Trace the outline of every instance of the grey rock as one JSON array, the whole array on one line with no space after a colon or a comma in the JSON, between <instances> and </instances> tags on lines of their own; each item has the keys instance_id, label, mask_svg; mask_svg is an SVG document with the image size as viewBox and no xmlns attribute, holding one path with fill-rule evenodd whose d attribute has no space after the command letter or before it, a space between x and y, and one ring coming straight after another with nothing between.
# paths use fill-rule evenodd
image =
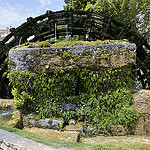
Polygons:
<instances>
[{"instance_id":1,"label":"grey rock","mask_svg":"<svg viewBox=\"0 0 150 150\"><path fill-rule=\"evenodd\" d=\"M66 70L70 69L74 70L76 68L76 64L82 67L87 67L92 68L94 67L94 69L99 70L102 68L110 67L110 63L111 61L111 64L113 68L124 67L130 68L131 66L135 65L135 59L128 56L124 53L124 55L120 54L122 50L132 54L135 54L136 50L136 45L131 43L127 43L129 44L106 44L102 45L82 46L67 47L51 48L36 48L16 49L11 49L9 52L9 65L12 71L13 70L18 70L23 71L25 70L29 72L43 72L48 73L52 72L56 70ZM86 50L90 51L93 56L89 59L88 60L85 56L84 58L80 60L75 62L71 59L67 61L65 60L64 59L65 67L64 66L62 62L63 58L60 56L56 55L58 51L62 52L66 52L71 51L73 55L77 53L81 54L83 50L84 51L88 51ZM104 60L99 60L101 56L97 55L99 52L104 54L107 52L112 56L109 62ZM40 56L36 54L42 53L45 55ZM99 59L95 59L95 54ZM93 66L92 63L96 64Z\"/></svg>"},{"instance_id":2,"label":"grey rock","mask_svg":"<svg viewBox=\"0 0 150 150\"><path fill-rule=\"evenodd\" d=\"M126 135L126 131L124 127L121 125L107 125L107 130L110 135L115 136L122 136Z\"/></svg>"},{"instance_id":3,"label":"grey rock","mask_svg":"<svg viewBox=\"0 0 150 150\"><path fill-rule=\"evenodd\" d=\"M73 119L70 119L68 123L70 124L68 125L75 125L76 123L77 122Z\"/></svg>"},{"instance_id":4,"label":"grey rock","mask_svg":"<svg viewBox=\"0 0 150 150\"><path fill-rule=\"evenodd\" d=\"M58 128L61 128L64 122L65 121L61 118L57 118L55 119L49 118L51 119L40 119L39 122L40 126L43 127L56 128L54 127Z\"/></svg>"},{"instance_id":5,"label":"grey rock","mask_svg":"<svg viewBox=\"0 0 150 150\"><path fill-rule=\"evenodd\" d=\"M70 103L63 103L63 107L65 111L74 110L76 109L76 104Z\"/></svg>"},{"instance_id":6,"label":"grey rock","mask_svg":"<svg viewBox=\"0 0 150 150\"><path fill-rule=\"evenodd\" d=\"M34 114L30 114L26 115L23 115L23 126L26 127L36 127L37 125L36 115Z\"/></svg>"},{"instance_id":7,"label":"grey rock","mask_svg":"<svg viewBox=\"0 0 150 150\"><path fill-rule=\"evenodd\" d=\"M4 143L3 144L2 142L1 147L3 150L7 150L8 146Z\"/></svg>"},{"instance_id":8,"label":"grey rock","mask_svg":"<svg viewBox=\"0 0 150 150\"><path fill-rule=\"evenodd\" d=\"M40 118L39 123L41 126L42 127L46 127L50 126L51 121L49 120L51 119L41 119Z\"/></svg>"}]
</instances>

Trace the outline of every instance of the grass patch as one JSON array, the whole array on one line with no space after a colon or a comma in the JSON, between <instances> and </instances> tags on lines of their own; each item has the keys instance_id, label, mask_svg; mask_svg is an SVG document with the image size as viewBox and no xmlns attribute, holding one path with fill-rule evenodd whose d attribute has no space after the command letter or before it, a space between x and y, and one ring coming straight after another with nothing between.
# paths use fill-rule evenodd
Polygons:
<instances>
[{"instance_id":1,"label":"grass patch","mask_svg":"<svg viewBox=\"0 0 150 150\"><path fill-rule=\"evenodd\" d=\"M146 147L142 147L130 146L122 145L108 144L93 144L93 145L90 150L150 150L150 148Z\"/></svg>"},{"instance_id":2,"label":"grass patch","mask_svg":"<svg viewBox=\"0 0 150 150\"><path fill-rule=\"evenodd\" d=\"M81 150L86 150L87 148L86 149L87 145L86 144L71 142L65 142L57 140L50 139L42 137L39 136L33 133L32 133L22 130L15 128L12 127L6 124L1 121L0 122L0 129L2 129L7 131L21 136L32 140L46 145L50 146L54 148L58 148L63 147L73 149L79 150L83 149Z\"/></svg>"},{"instance_id":3,"label":"grass patch","mask_svg":"<svg viewBox=\"0 0 150 150\"><path fill-rule=\"evenodd\" d=\"M42 137L39 136L33 133L32 133L22 130L17 129L10 126L6 124L1 121L0 122L0 129L6 130L7 131L21 136L32 140L49 146L55 148L65 148L79 150L110 150L150 150L150 148L146 147L139 147L133 146L119 145L111 144L93 143L89 144L83 143L69 142L65 142L57 140L50 139Z\"/></svg>"}]
</instances>

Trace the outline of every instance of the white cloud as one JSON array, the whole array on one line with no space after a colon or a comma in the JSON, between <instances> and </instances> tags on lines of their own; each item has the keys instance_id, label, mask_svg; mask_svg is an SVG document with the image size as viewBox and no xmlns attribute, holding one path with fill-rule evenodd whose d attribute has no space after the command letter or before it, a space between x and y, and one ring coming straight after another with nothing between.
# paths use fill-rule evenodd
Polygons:
<instances>
[{"instance_id":1,"label":"white cloud","mask_svg":"<svg viewBox=\"0 0 150 150\"><path fill-rule=\"evenodd\" d=\"M20 25L21 24L27 20L25 19L31 16L33 17L37 15L35 11L30 9L28 10L29 9L25 9L20 5L15 5L15 7L10 5L11 4L6 3L4 4L3 2L1 6L0 4L0 21L1 19L0 24L0 28L12 27L16 27Z\"/></svg>"},{"instance_id":2,"label":"white cloud","mask_svg":"<svg viewBox=\"0 0 150 150\"><path fill-rule=\"evenodd\" d=\"M40 2L42 7L47 5L51 5L52 3L52 1L50 0L39 0L39 2Z\"/></svg>"},{"instance_id":3,"label":"white cloud","mask_svg":"<svg viewBox=\"0 0 150 150\"><path fill-rule=\"evenodd\" d=\"M58 10L62 9L61 7L63 6L60 6L64 4L63 0L54 0L56 1L48 0L34 0L34 3L31 7L31 4L23 3L24 2L20 3L14 2L16 3L6 1L4 0L0 0L0 29L8 27L17 27L23 23L25 22L28 17L35 17L45 13L48 9L55 11ZM37 6L40 2L40 7L37 7ZM49 8L47 9L45 8Z\"/></svg>"},{"instance_id":4,"label":"white cloud","mask_svg":"<svg viewBox=\"0 0 150 150\"><path fill-rule=\"evenodd\" d=\"M0 6L0 11L1 9L0 13L0 17L1 23L0 21L0 26L3 26L7 24L8 25L14 24L16 22L23 20L22 16L19 14L20 10L20 7L15 7L15 8L10 6L9 4L4 4L6 5Z\"/></svg>"}]
</instances>

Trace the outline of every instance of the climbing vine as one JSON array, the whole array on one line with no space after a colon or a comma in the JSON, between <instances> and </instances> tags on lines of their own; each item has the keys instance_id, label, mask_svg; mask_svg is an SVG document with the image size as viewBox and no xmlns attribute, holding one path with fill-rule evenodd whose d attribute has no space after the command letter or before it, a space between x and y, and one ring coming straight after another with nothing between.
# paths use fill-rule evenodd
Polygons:
<instances>
[{"instance_id":1,"label":"climbing vine","mask_svg":"<svg viewBox=\"0 0 150 150\"><path fill-rule=\"evenodd\" d=\"M138 118L138 114L132 109L129 107L132 103L132 95L130 90L134 85L134 78L132 74L131 70L116 69L116 70L111 69L107 69L102 71L92 71L85 68L83 69L77 69L73 72L66 72L62 71L56 72L50 74L40 73L42 74L31 73L24 71L23 72L17 71L12 71L7 75L13 88L12 93L14 96L15 102L15 106L25 112L36 112L39 116L39 118L56 117L63 117L66 123L73 118L79 121L84 122L85 126L92 125L97 129L102 130L106 129L106 126L111 124L115 125L120 124L126 126L133 127L134 121ZM67 103L70 102L76 105L75 110L70 110L66 111L63 106L63 103Z\"/></svg>"}]
</instances>

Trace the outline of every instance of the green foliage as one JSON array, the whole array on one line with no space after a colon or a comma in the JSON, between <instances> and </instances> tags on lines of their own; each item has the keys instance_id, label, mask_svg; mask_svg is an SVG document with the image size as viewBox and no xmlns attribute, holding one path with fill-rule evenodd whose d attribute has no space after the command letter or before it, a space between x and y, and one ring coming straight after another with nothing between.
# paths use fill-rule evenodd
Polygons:
<instances>
[{"instance_id":1,"label":"green foliage","mask_svg":"<svg viewBox=\"0 0 150 150\"><path fill-rule=\"evenodd\" d=\"M132 31L137 32L140 34L142 33L145 36L149 37L149 28L150 30L149 24L150 18L147 16L149 16L150 8L150 4L149 0L141 0L143 1L135 0L96 0L96 3L92 4L94 3L88 2L85 9L85 10L92 9L98 13L105 16L105 17L109 17L117 21L118 21L119 24L121 24L126 27L129 26L130 26Z\"/></svg>"},{"instance_id":2,"label":"green foliage","mask_svg":"<svg viewBox=\"0 0 150 150\"><path fill-rule=\"evenodd\" d=\"M104 53L100 54L101 58L104 59L109 59L110 55L108 54L102 54Z\"/></svg>"},{"instance_id":3,"label":"green foliage","mask_svg":"<svg viewBox=\"0 0 150 150\"><path fill-rule=\"evenodd\" d=\"M20 95L18 91L15 87L13 90L12 88L12 93L14 97L14 103L16 108L22 109L26 109L26 105L27 107L30 103L31 105L35 103L34 102L35 98L32 97L27 93L25 91L21 92L21 93Z\"/></svg>"},{"instance_id":4,"label":"green foliage","mask_svg":"<svg viewBox=\"0 0 150 150\"><path fill-rule=\"evenodd\" d=\"M70 8L78 10L84 10L88 2L92 3L93 4L97 1L95 0L85 0L87 1L83 0L64 0L64 1L67 5L65 8L65 9Z\"/></svg>"},{"instance_id":5,"label":"green foliage","mask_svg":"<svg viewBox=\"0 0 150 150\"><path fill-rule=\"evenodd\" d=\"M136 8L140 7L138 1L136 0L112 0L114 1L110 0L97 0L97 2L95 6L95 10L99 12L105 12L105 14L109 15L107 16L113 15L114 18L121 22L126 22L127 20L127 19L131 21L132 21L134 17L135 19L135 14L137 14L138 9Z\"/></svg>"},{"instance_id":6,"label":"green foliage","mask_svg":"<svg viewBox=\"0 0 150 150\"><path fill-rule=\"evenodd\" d=\"M39 114L39 118L54 117L63 117L66 123L73 118L79 121L84 121L85 126L92 125L97 129L105 131L106 125L115 124L115 125L120 124L126 126L133 127L134 121L138 118L138 114L132 109L129 107L132 103L132 97L131 93L129 89L133 87L134 81L132 76L132 72L129 70L116 69L116 70L111 69L107 69L102 71L92 71L85 69L78 69L73 72L66 72L62 71L49 74L40 74L25 72L13 71L9 73L8 77L13 88L13 93L15 101L16 107L23 111L27 110ZM71 110L65 111L63 106L63 102L67 103L68 102L75 103L77 106L75 111ZM66 53L64 57L68 57L68 53Z\"/></svg>"},{"instance_id":7,"label":"green foliage","mask_svg":"<svg viewBox=\"0 0 150 150\"><path fill-rule=\"evenodd\" d=\"M72 52L70 51L68 52L64 52L63 54L63 58L65 58L66 59L71 57Z\"/></svg>"}]
</instances>

